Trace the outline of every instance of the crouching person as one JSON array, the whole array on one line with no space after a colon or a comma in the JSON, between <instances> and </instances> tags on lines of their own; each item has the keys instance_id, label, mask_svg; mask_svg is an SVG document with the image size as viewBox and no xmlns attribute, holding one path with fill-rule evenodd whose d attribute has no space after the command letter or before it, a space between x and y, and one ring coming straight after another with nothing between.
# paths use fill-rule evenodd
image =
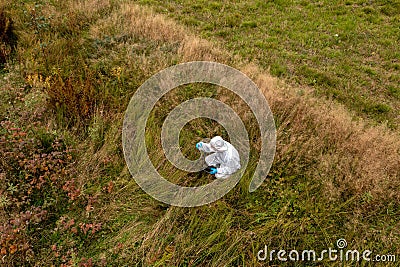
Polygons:
<instances>
[{"instance_id":1,"label":"crouching person","mask_svg":"<svg viewBox=\"0 0 400 267\"><path fill-rule=\"evenodd\" d=\"M241 168L240 161L240 157L238 152L233 145L228 142L224 140L219 136L214 136L209 143L200 142L196 144L196 148L206 153L213 153L205 157L205 161L208 166L209 167L205 170L211 174L215 174L215 178L226 178L233 174Z\"/></svg>"}]
</instances>

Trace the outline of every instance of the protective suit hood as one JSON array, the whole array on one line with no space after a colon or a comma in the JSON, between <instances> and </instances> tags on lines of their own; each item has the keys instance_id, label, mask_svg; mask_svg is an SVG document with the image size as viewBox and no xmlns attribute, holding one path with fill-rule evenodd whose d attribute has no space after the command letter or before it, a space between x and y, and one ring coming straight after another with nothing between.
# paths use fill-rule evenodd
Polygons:
<instances>
[{"instance_id":1,"label":"protective suit hood","mask_svg":"<svg viewBox=\"0 0 400 267\"><path fill-rule=\"evenodd\" d=\"M220 136L216 136L211 139L209 145L210 143L211 148L217 152L223 152L228 150L228 147L224 140Z\"/></svg>"}]
</instances>

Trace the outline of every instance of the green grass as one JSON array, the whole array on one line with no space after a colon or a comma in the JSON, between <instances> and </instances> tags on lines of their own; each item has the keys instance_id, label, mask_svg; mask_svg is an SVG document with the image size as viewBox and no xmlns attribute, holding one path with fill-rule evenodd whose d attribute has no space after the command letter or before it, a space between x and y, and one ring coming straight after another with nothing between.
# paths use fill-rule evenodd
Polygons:
<instances>
[{"instance_id":1,"label":"green grass","mask_svg":"<svg viewBox=\"0 0 400 267\"><path fill-rule=\"evenodd\" d=\"M212 4L208 1L171 1L141 0L140 3L151 6L157 11L184 23L200 35L217 43L232 52L269 70L272 75L283 78L294 85L307 85L316 89L316 94L335 99L360 116L371 118L379 122L387 121L390 127L395 128L399 125L400 101L388 88L399 87L398 67L400 56L399 50L400 22L400 5L398 1L366 1L362 0L346 1L339 0L331 1L305 1L301 0L281 1L223 1ZM390 109L371 109L370 106L387 105Z\"/></svg>"}]
</instances>

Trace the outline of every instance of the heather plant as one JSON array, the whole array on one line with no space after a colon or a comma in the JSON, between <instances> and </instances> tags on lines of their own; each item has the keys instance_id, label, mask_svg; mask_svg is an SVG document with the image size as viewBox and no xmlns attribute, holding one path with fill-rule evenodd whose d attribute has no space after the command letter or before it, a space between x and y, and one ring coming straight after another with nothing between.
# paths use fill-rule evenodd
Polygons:
<instances>
[{"instance_id":1,"label":"heather plant","mask_svg":"<svg viewBox=\"0 0 400 267\"><path fill-rule=\"evenodd\" d=\"M31 242L38 233L38 229L49 222L56 212L60 212L60 203L64 198L60 188L68 177L67 172L68 166L71 162L72 156L61 139L45 133L41 134L41 139L34 137L11 121L4 120L0 123L2 133L0 151L2 158L0 163L1 169L1 184L0 188L1 198L1 241L2 248L1 252L6 260L13 262L18 259L28 259L33 254Z\"/></svg>"},{"instance_id":2,"label":"heather plant","mask_svg":"<svg viewBox=\"0 0 400 267\"><path fill-rule=\"evenodd\" d=\"M74 220L60 229L57 228L55 223L58 219L63 225L63 214L72 206L93 206L95 201L93 197L83 195L73 177L71 170L73 163L73 153L62 138L36 127L30 127L30 131L26 131L21 127L17 127L16 123L6 120L2 120L1 125L0 153L2 157L0 163L1 170L0 201L1 208L0 235L0 252L4 263L12 265L33 262L36 254L42 249L40 245L42 237L48 231L62 235L68 230L68 234L72 234L72 239L76 239L78 244L92 238L101 228L101 223L96 223L79 220L75 225ZM66 256L65 260L60 259L60 262L68 263L71 259ZM75 249L75 246L69 246L64 252ZM86 261L84 266L90 266L90 261Z\"/></svg>"}]
</instances>

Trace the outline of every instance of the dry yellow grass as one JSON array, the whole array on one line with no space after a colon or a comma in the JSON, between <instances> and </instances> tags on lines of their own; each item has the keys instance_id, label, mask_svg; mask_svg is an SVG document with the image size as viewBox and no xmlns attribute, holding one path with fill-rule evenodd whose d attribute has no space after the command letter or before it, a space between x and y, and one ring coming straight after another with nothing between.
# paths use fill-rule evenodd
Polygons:
<instances>
[{"instance_id":1,"label":"dry yellow grass","mask_svg":"<svg viewBox=\"0 0 400 267\"><path fill-rule=\"evenodd\" d=\"M187 35L180 45L178 52L183 62L196 61L213 61L228 64L229 61L231 61L227 52L222 50L209 42L209 41L196 37L192 35Z\"/></svg>"},{"instance_id":2,"label":"dry yellow grass","mask_svg":"<svg viewBox=\"0 0 400 267\"><path fill-rule=\"evenodd\" d=\"M169 20L165 20L164 17L149 10L144 9L136 5L128 3L121 6L120 10L123 20L124 29L131 33L135 34L142 37L157 41L170 42L178 42L182 41L186 34L185 33L184 28Z\"/></svg>"}]
</instances>

